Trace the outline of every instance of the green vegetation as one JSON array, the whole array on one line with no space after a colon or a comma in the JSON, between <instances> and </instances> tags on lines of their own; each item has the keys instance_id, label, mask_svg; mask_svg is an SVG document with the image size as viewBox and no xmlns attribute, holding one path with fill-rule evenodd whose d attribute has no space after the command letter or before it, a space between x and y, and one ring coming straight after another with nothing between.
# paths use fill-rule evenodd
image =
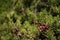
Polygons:
<instances>
[{"instance_id":1,"label":"green vegetation","mask_svg":"<svg viewBox=\"0 0 60 40\"><path fill-rule=\"evenodd\" d=\"M60 0L0 0L0 40L60 40Z\"/></svg>"}]
</instances>

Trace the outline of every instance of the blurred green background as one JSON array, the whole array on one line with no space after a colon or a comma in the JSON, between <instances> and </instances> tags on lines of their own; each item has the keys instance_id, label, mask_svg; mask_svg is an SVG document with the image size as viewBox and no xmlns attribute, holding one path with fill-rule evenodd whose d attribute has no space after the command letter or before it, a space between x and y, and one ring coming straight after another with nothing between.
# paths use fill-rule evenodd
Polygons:
<instances>
[{"instance_id":1,"label":"blurred green background","mask_svg":"<svg viewBox=\"0 0 60 40\"><path fill-rule=\"evenodd\" d=\"M0 0L0 40L60 40L60 0Z\"/></svg>"}]
</instances>

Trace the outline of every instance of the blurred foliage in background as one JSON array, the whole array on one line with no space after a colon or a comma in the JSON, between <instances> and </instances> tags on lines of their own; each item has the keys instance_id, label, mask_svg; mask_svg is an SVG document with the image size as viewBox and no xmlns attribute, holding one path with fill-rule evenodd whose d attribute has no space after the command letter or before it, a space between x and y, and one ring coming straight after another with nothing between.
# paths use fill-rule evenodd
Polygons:
<instances>
[{"instance_id":1,"label":"blurred foliage in background","mask_svg":"<svg viewBox=\"0 0 60 40\"><path fill-rule=\"evenodd\" d=\"M0 40L60 40L60 0L0 0Z\"/></svg>"}]
</instances>

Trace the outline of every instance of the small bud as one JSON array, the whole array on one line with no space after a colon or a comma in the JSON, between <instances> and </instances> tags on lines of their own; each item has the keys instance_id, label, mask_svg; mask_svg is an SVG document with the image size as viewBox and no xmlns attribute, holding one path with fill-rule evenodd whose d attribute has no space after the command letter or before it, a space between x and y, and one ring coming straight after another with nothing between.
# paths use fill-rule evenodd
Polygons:
<instances>
[{"instance_id":1,"label":"small bud","mask_svg":"<svg viewBox=\"0 0 60 40\"><path fill-rule=\"evenodd\" d=\"M17 34L18 37L22 37L22 35L19 31Z\"/></svg>"}]
</instances>

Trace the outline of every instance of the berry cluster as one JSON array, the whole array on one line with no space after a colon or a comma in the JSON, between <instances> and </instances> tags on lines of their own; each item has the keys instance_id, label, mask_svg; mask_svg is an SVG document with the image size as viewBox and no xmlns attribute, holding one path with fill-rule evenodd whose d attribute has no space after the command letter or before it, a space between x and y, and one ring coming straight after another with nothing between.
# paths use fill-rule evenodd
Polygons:
<instances>
[{"instance_id":1,"label":"berry cluster","mask_svg":"<svg viewBox=\"0 0 60 40\"><path fill-rule=\"evenodd\" d=\"M45 24L41 24L43 25L38 25L38 31L40 32L46 30L48 30L48 26Z\"/></svg>"}]
</instances>

